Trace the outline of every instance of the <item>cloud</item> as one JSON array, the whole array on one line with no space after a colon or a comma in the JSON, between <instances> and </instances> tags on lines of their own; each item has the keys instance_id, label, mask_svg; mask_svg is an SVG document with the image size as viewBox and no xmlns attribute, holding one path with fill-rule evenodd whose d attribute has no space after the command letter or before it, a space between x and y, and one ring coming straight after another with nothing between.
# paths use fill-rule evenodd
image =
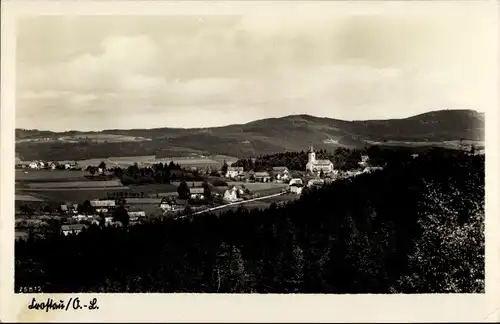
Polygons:
<instances>
[{"instance_id":1,"label":"cloud","mask_svg":"<svg viewBox=\"0 0 500 324\"><path fill-rule=\"evenodd\" d=\"M253 119L301 113L347 119L402 117L433 109L454 108L487 109L496 94L496 15L478 11L466 19L459 13L424 15L399 14L355 15L324 13L318 16L267 13L263 15L184 17L121 17L29 18L20 23L18 42L17 105L17 127L61 130L71 128L94 129L104 128L175 127L197 127L246 122Z\"/></svg>"}]
</instances>

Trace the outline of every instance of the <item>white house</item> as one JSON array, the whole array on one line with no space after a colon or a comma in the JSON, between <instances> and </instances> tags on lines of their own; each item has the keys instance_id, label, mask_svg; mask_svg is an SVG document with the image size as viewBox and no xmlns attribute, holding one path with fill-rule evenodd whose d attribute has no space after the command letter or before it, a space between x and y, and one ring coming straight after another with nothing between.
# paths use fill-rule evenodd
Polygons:
<instances>
[{"instance_id":1,"label":"white house","mask_svg":"<svg viewBox=\"0 0 500 324\"><path fill-rule=\"evenodd\" d=\"M273 167L273 172L275 176L276 180L284 181L288 181L290 177L289 171L287 167L281 166L283 167Z\"/></svg>"},{"instance_id":2,"label":"white house","mask_svg":"<svg viewBox=\"0 0 500 324\"><path fill-rule=\"evenodd\" d=\"M316 160L316 158L314 150L312 146L311 145L308 155L308 162L306 165L306 171L313 172L313 173L322 171L325 173L329 173L333 172L333 163L329 160Z\"/></svg>"},{"instance_id":3,"label":"white house","mask_svg":"<svg viewBox=\"0 0 500 324\"><path fill-rule=\"evenodd\" d=\"M223 199L229 202L235 202L239 200L240 200L238 194L239 193L237 188L233 186L233 187L225 191L224 194Z\"/></svg>"},{"instance_id":4,"label":"white house","mask_svg":"<svg viewBox=\"0 0 500 324\"><path fill-rule=\"evenodd\" d=\"M31 169L39 169L40 167L38 162L37 161L33 161L29 163L28 167Z\"/></svg>"},{"instance_id":5,"label":"white house","mask_svg":"<svg viewBox=\"0 0 500 324\"><path fill-rule=\"evenodd\" d=\"M300 195L302 193L303 187L304 186L300 185L294 184L289 187L291 193L296 193L294 194Z\"/></svg>"},{"instance_id":6,"label":"white house","mask_svg":"<svg viewBox=\"0 0 500 324\"><path fill-rule=\"evenodd\" d=\"M55 170L57 166L57 163L55 162L49 162L48 164L48 168L52 170Z\"/></svg>"},{"instance_id":7,"label":"white house","mask_svg":"<svg viewBox=\"0 0 500 324\"><path fill-rule=\"evenodd\" d=\"M225 177L230 178L236 178L244 175L244 171L243 167L236 167L228 166L225 176Z\"/></svg>"}]
</instances>

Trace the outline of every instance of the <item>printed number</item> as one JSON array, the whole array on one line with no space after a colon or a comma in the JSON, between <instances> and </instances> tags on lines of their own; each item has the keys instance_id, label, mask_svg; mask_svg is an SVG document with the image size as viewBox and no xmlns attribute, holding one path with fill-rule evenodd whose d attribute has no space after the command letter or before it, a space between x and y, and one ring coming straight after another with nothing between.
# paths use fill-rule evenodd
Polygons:
<instances>
[{"instance_id":1,"label":"printed number","mask_svg":"<svg viewBox=\"0 0 500 324\"><path fill-rule=\"evenodd\" d=\"M41 293L42 291L41 287L39 286L22 286L24 287L20 287L18 292L21 293Z\"/></svg>"}]
</instances>

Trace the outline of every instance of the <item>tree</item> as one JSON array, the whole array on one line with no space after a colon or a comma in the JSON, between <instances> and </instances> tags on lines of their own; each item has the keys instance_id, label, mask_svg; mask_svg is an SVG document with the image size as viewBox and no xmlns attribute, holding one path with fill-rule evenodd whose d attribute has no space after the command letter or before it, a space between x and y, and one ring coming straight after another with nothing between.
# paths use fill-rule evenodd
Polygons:
<instances>
[{"instance_id":1,"label":"tree","mask_svg":"<svg viewBox=\"0 0 500 324\"><path fill-rule=\"evenodd\" d=\"M213 280L216 292L233 293L240 293L246 290L245 270L242 255L239 249L224 242L220 246L217 252L217 259L212 272L214 277Z\"/></svg>"},{"instance_id":2,"label":"tree","mask_svg":"<svg viewBox=\"0 0 500 324\"><path fill-rule=\"evenodd\" d=\"M20 210L25 216L29 218L30 217L34 214L34 210L31 206L23 204L23 205L20 206Z\"/></svg>"},{"instance_id":3,"label":"tree","mask_svg":"<svg viewBox=\"0 0 500 324\"><path fill-rule=\"evenodd\" d=\"M226 174L224 173L226 173L228 168L228 164L227 163L225 159L221 168L222 173Z\"/></svg>"},{"instance_id":4,"label":"tree","mask_svg":"<svg viewBox=\"0 0 500 324\"><path fill-rule=\"evenodd\" d=\"M177 189L178 194L180 199L188 199L190 194L190 190L188 184L184 181L182 181L179 185Z\"/></svg>"},{"instance_id":5,"label":"tree","mask_svg":"<svg viewBox=\"0 0 500 324\"><path fill-rule=\"evenodd\" d=\"M117 206L113 212L113 217L114 221L118 221L118 222L122 223L123 226L128 226L130 219L129 215L124 205L123 204L118 206Z\"/></svg>"},{"instance_id":6,"label":"tree","mask_svg":"<svg viewBox=\"0 0 500 324\"><path fill-rule=\"evenodd\" d=\"M413 252L409 257L410 273L399 280L396 291L406 293L484 293L485 277L485 232L484 201L477 201L468 208L470 214L467 220L462 224L460 212L457 205L447 194L447 190L435 182L426 183L427 193L427 199L423 202L428 206L423 210L425 214L419 221L423 234L415 241ZM461 200L468 196L464 193L456 192L451 195L456 194Z\"/></svg>"},{"instance_id":7,"label":"tree","mask_svg":"<svg viewBox=\"0 0 500 324\"><path fill-rule=\"evenodd\" d=\"M95 167L94 166L90 166L87 168L89 172L90 172L93 177L97 171Z\"/></svg>"},{"instance_id":8,"label":"tree","mask_svg":"<svg viewBox=\"0 0 500 324\"><path fill-rule=\"evenodd\" d=\"M50 205L45 205L43 209L43 212L46 213L47 213L51 214L53 211L53 210Z\"/></svg>"},{"instance_id":9,"label":"tree","mask_svg":"<svg viewBox=\"0 0 500 324\"><path fill-rule=\"evenodd\" d=\"M102 169L103 173L106 169L106 164L103 160L99 165L98 168Z\"/></svg>"},{"instance_id":10,"label":"tree","mask_svg":"<svg viewBox=\"0 0 500 324\"><path fill-rule=\"evenodd\" d=\"M204 196L206 200L211 200L212 196L210 187L207 181L204 181L202 185L204 190Z\"/></svg>"},{"instance_id":11,"label":"tree","mask_svg":"<svg viewBox=\"0 0 500 324\"><path fill-rule=\"evenodd\" d=\"M85 215L87 215L91 214L95 212L95 208L91 205L89 200L85 200L83 204L78 205L77 209L79 213L81 213Z\"/></svg>"}]
</instances>

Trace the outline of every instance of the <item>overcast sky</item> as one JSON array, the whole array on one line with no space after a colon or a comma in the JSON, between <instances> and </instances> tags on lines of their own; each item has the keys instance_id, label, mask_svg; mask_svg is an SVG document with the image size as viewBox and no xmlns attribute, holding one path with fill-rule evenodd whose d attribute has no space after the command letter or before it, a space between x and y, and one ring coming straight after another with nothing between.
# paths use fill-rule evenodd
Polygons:
<instances>
[{"instance_id":1,"label":"overcast sky","mask_svg":"<svg viewBox=\"0 0 500 324\"><path fill-rule=\"evenodd\" d=\"M16 127L55 130L94 130L114 128L205 127L246 122L257 119L295 114L305 114L350 120L361 119L399 118L437 109L463 109L488 110L496 95L497 39L496 12L492 6L455 1L436 7L426 1L395 13L359 15L346 9L336 11L333 3L321 9L294 14L285 10L275 12L263 11L246 15L206 16L51 16L23 18L18 24L17 63L17 92Z\"/></svg>"}]
</instances>

